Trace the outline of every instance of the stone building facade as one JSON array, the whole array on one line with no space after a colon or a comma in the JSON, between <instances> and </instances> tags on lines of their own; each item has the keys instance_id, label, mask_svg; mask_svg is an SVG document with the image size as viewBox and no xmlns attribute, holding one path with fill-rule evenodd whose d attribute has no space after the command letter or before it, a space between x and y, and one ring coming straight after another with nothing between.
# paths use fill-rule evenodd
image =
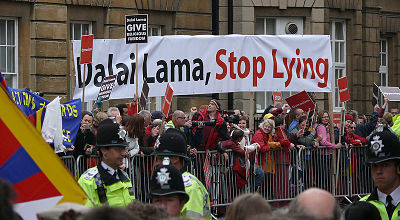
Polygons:
<instances>
[{"instance_id":1,"label":"stone building facade","mask_svg":"<svg viewBox=\"0 0 400 220\"><path fill-rule=\"evenodd\" d=\"M337 78L347 75L350 89L350 100L347 107L368 115L371 111L372 84L391 86L399 86L400 74L399 58L400 48L400 1L393 0L181 0L10 0L0 2L0 68L11 86L21 88L29 87L33 90L39 90L45 92L45 98L50 99L58 95L65 96L66 100L72 98L74 76L72 60L72 39L78 39L83 33L93 33L96 38L124 38L124 16L137 13L149 14L150 33L154 35L199 34L306 34L331 35L333 60L335 69L333 83ZM252 93L218 94L224 109L229 107L242 109L253 114L259 113L271 102L270 93ZM187 110L192 106L207 104L212 95L180 96L174 98L172 108ZM329 109L327 94L318 94L319 109ZM333 92L333 110L338 110L340 106L336 92ZM390 107L397 106L397 103L390 103Z\"/></svg>"}]
</instances>

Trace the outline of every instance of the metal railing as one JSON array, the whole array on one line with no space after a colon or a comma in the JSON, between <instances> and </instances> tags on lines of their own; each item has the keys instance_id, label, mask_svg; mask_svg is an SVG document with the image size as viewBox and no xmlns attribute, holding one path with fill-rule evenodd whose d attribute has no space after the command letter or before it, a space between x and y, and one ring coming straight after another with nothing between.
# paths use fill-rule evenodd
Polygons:
<instances>
[{"instance_id":1,"label":"metal railing","mask_svg":"<svg viewBox=\"0 0 400 220\"><path fill-rule=\"evenodd\" d=\"M212 152L209 159L211 179L208 189L213 207L228 206L239 195L246 192L258 192L266 199L271 202L278 202L290 200L303 191L311 187L318 187L329 191L336 197L349 197L366 194L373 191L373 183L369 167L364 164L367 152L367 147L355 147L332 150L325 147L298 149L287 151L280 149L272 149L265 153L259 153L257 159L256 176L254 166L255 160L254 155L250 155L249 178L244 177L237 171L238 166L237 161L239 157L235 152L227 151L229 157L227 161L217 152ZM134 186L136 199L145 202L151 201L148 195L150 185L151 174L153 167L153 156L136 156L130 158L126 170ZM71 157L62 157L63 161L74 176L78 179L86 169L97 165L99 158L94 156L88 157L80 155L73 164ZM199 151L195 157L189 160L187 166L189 171L205 184L204 164L206 160L206 152Z\"/></svg>"}]
</instances>

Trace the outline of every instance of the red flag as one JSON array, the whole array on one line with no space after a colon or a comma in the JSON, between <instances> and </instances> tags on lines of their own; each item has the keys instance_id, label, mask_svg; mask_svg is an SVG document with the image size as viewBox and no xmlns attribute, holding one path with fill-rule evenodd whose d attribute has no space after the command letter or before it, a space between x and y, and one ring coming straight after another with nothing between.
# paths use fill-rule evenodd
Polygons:
<instances>
[{"instance_id":1,"label":"red flag","mask_svg":"<svg viewBox=\"0 0 400 220\"><path fill-rule=\"evenodd\" d=\"M163 112L165 116L168 116L169 111L173 95L173 89L169 83L168 83L166 91L163 102L162 108L162 112Z\"/></svg>"},{"instance_id":2,"label":"red flag","mask_svg":"<svg viewBox=\"0 0 400 220\"><path fill-rule=\"evenodd\" d=\"M209 187L211 180L210 166L209 159L210 156L207 153L204 164L204 170L205 180L207 191L209 188Z\"/></svg>"}]
</instances>

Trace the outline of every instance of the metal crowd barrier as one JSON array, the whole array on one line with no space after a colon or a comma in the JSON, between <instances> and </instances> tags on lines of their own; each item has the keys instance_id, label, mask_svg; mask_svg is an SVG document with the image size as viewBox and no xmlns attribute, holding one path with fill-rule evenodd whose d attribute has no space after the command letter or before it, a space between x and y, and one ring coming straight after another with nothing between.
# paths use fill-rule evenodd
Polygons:
<instances>
[{"instance_id":1,"label":"metal crowd barrier","mask_svg":"<svg viewBox=\"0 0 400 220\"><path fill-rule=\"evenodd\" d=\"M64 164L70 172L75 178L76 175L76 163L77 165L75 158L72 156L62 156L64 157L60 157L60 158Z\"/></svg>"},{"instance_id":2,"label":"metal crowd barrier","mask_svg":"<svg viewBox=\"0 0 400 220\"><path fill-rule=\"evenodd\" d=\"M286 152L279 148L271 150L265 153L258 153L257 176L254 173L254 158L250 155L249 177L246 184L239 185L241 177L235 170L237 155L228 149L228 158L226 162L221 154L212 151L209 159L210 171L210 183L208 189L210 196L210 200L215 211L218 207L227 206L240 194L250 192L258 192L269 201L284 205L303 191L311 187L318 187L329 191L336 197L347 197L360 196L372 192L373 183L369 167L363 164L366 159L367 147L355 147L332 150L325 147L298 149L294 149ZM134 186L136 199L145 202L150 202L149 193L151 175L153 168L153 156L137 156L129 159L126 171L130 177ZM88 157L84 156L79 156L74 164L69 156L62 158L67 167L77 179L87 169L94 166L99 162L99 158L95 156ZM187 161L187 169L201 181L206 186L205 181L204 164L206 160L206 152L198 151L196 156ZM257 178L263 182L257 187Z\"/></svg>"}]
</instances>

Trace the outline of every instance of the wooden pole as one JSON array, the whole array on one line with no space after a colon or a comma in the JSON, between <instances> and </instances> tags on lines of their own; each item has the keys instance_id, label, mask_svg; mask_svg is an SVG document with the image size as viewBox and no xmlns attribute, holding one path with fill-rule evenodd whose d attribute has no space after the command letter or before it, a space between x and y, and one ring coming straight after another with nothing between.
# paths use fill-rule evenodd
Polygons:
<instances>
[{"instance_id":1,"label":"wooden pole","mask_svg":"<svg viewBox=\"0 0 400 220\"><path fill-rule=\"evenodd\" d=\"M341 139L343 134L344 134L344 115L346 107L346 101L344 104L344 108L342 108L341 113L340 131L339 134L339 143L341 143ZM336 164L337 169L339 169L340 165L340 159L341 149L338 149L338 154L337 159L338 157ZM335 189L337 188L338 182L339 171L336 172L335 183Z\"/></svg>"},{"instance_id":2,"label":"wooden pole","mask_svg":"<svg viewBox=\"0 0 400 220\"><path fill-rule=\"evenodd\" d=\"M85 87L86 81L85 83L86 79L86 64L84 64L83 77L83 83L82 98L82 110L86 110L85 107L84 102L85 104Z\"/></svg>"},{"instance_id":3,"label":"wooden pole","mask_svg":"<svg viewBox=\"0 0 400 220\"><path fill-rule=\"evenodd\" d=\"M135 55L136 61L136 68L135 73L136 71L136 77L135 75L136 79L136 94L138 97L138 85L139 81L138 83L139 68L138 55L139 57L138 50L138 44L136 44L136 57ZM139 114L139 100L136 100L137 106L137 111Z\"/></svg>"},{"instance_id":4,"label":"wooden pole","mask_svg":"<svg viewBox=\"0 0 400 220\"><path fill-rule=\"evenodd\" d=\"M329 120L330 136L331 142L334 143L334 133L333 116L333 105L332 92L328 93L328 101L330 121ZM336 155L334 152L333 157L333 161L335 162L331 164L333 164L333 171L331 180L332 184L331 187L333 188L331 192L335 195L335 192L336 188L332 186L336 185L335 184L334 182L335 180L334 176L335 176L337 172L336 168L337 169L335 161L336 161Z\"/></svg>"}]
</instances>

